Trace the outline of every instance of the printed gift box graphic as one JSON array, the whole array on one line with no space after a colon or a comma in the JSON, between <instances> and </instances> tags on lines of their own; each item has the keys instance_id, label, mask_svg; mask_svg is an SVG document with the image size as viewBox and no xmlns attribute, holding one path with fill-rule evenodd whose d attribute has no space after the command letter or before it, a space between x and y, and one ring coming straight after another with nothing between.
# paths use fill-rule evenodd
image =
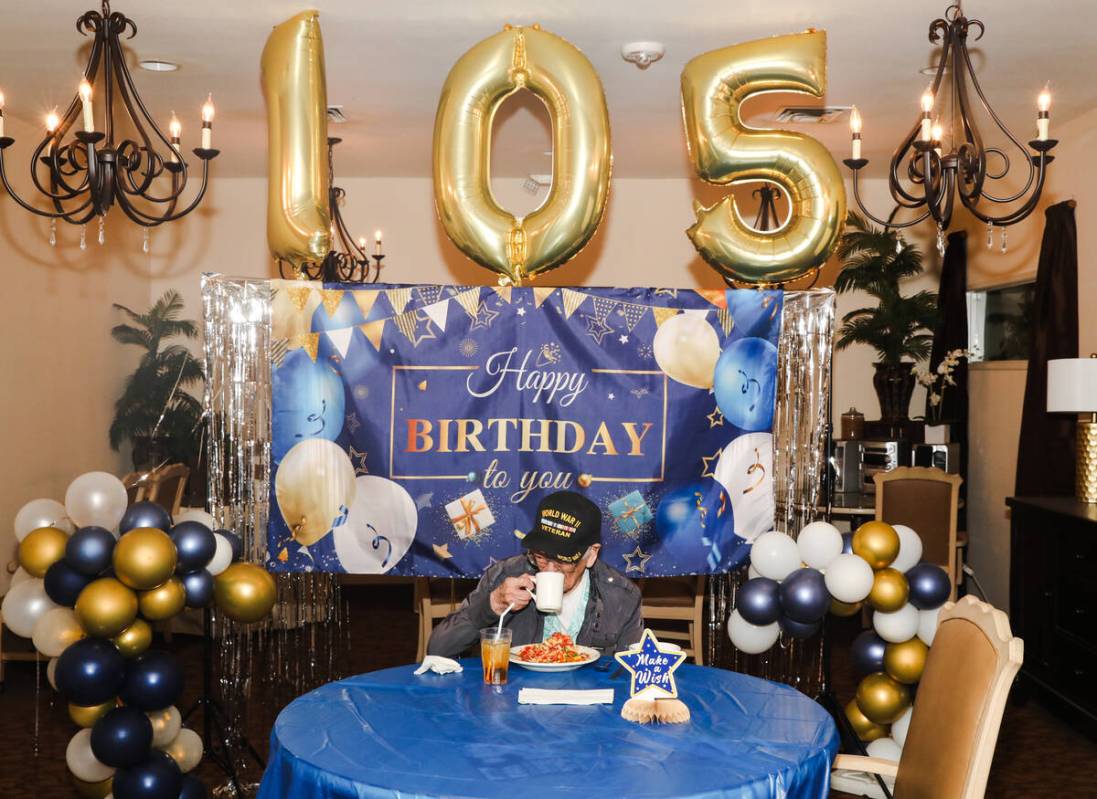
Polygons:
<instances>
[{"instance_id":1,"label":"printed gift box graphic","mask_svg":"<svg viewBox=\"0 0 1097 799\"><path fill-rule=\"evenodd\" d=\"M495 523L495 519L483 496L481 490L477 489L445 505L446 512L459 538L463 540L473 540L477 538Z\"/></svg>"},{"instance_id":2,"label":"printed gift box graphic","mask_svg":"<svg viewBox=\"0 0 1097 799\"><path fill-rule=\"evenodd\" d=\"M637 534L642 527L653 519L653 515L641 494L636 490L608 504L608 508L619 530L628 535Z\"/></svg>"}]
</instances>

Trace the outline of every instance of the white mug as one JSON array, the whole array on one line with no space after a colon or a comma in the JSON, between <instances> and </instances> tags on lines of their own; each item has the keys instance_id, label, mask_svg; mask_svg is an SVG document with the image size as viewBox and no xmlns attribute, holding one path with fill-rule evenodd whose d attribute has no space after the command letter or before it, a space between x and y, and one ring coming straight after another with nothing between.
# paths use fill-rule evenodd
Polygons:
<instances>
[{"instance_id":1,"label":"white mug","mask_svg":"<svg viewBox=\"0 0 1097 799\"><path fill-rule=\"evenodd\" d=\"M530 591L538 610L545 613L559 613L562 607L564 576L562 572L541 571L534 576L537 592Z\"/></svg>"}]
</instances>

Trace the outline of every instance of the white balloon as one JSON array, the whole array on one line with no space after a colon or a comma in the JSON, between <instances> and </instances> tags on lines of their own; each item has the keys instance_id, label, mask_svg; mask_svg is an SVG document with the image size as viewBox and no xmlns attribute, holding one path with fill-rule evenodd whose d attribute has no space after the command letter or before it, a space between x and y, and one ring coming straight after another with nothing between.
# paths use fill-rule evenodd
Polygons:
<instances>
[{"instance_id":1,"label":"white balloon","mask_svg":"<svg viewBox=\"0 0 1097 799\"><path fill-rule=\"evenodd\" d=\"M912 605L908 603L895 612L886 612L876 611L873 615L873 627L881 638L891 643L901 643L909 640L918 633L919 623L919 611Z\"/></svg>"},{"instance_id":2,"label":"white balloon","mask_svg":"<svg viewBox=\"0 0 1097 799\"><path fill-rule=\"evenodd\" d=\"M418 516L414 500L400 484L379 476L366 475L357 477L355 497L346 523L333 529L334 546L339 560L346 572L358 574L383 574L395 566L406 553L413 542L417 528Z\"/></svg>"},{"instance_id":3,"label":"white balloon","mask_svg":"<svg viewBox=\"0 0 1097 799\"><path fill-rule=\"evenodd\" d=\"M79 527L100 526L112 531L116 529L128 505L128 497L123 483L115 476L109 473L100 471L86 473L74 479L65 492L65 506L69 518Z\"/></svg>"},{"instance_id":4,"label":"white balloon","mask_svg":"<svg viewBox=\"0 0 1097 799\"><path fill-rule=\"evenodd\" d=\"M219 533L214 533L214 536L216 544L215 553L205 568L213 576L217 576L230 566L232 562L232 549L231 544L225 536Z\"/></svg>"},{"instance_id":5,"label":"white balloon","mask_svg":"<svg viewBox=\"0 0 1097 799\"><path fill-rule=\"evenodd\" d=\"M779 625L775 622L768 625L754 625L742 618L737 608L730 614L728 622L728 631L730 639L737 649L748 654L758 654L771 648L777 641L780 631Z\"/></svg>"},{"instance_id":6,"label":"white balloon","mask_svg":"<svg viewBox=\"0 0 1097 799\"><path fill-rule=\"evenodd\" d=\"M670 318L659 326L652 343L654 357L658 366L663 372L676 381L695 388L708 389L713 385L715 367L721 353L719 339L713 327L707 320L707 313L687 311Z\"/></svg>"},{"instance_id":7,"label":"white balloon","mask_svg":"<svg viewBox=\"0 0 1097 799\"><path fill-rule=\"evenodd\" d=\"M15 516L14 529L16 539L21 542L31 531L43 527L55 527L69 534L73 533L75 528L68 516L65 506L53 499L42 498L33 500L22 506Z\"/></svg>"},{"instance_id":8,"label":"white balloon","mask_svg":"<svg viewBox=\"0 0 1097 799\"><path fill-rule=\"evenodd\" d=\"M34 578L24 569L20 565L13 574L9 584L9 590L20 583Z\"/></svg>"},{"instance_id":9,"label":"white balloon","mask_svg":"<svg viewBox=\"0 0 1097 799\"><path fill-rule=\"evenodd\" d=\"M115 769L104 764L96 758L91 749L91 729L86 728L78 731L70 740L66 750L66 762L70 771L77 779L87 782L100 782L106 780L115 773Z\"/></svg>"},{"instance_id":10,"label":"white balloon","mask_svg":"<svg viewBox=\"0 0 1097 799\"><path fill-rule=\"evenodd\" d=\"M36 578L24 581L10 588L0 604L0 613L3 617L3 623L16 635L31 639L36 622L49 611L58 607L46 594L42 579Z\"/></svg>"},{"instance_id":11,"label":"white balloon","mask_svg":"<svg viewBox=\"0 0 1097 799\"><path fill-rule=\"evenodd\" d=\"M36 623L32 632L32 640L35 647L42 655L52 658L57 657L71 644L86 636L72 609L65 607L55 607L44 614Z\"/></svg>"},{"instance_id":12,"label":"white balloon","mask_svg":"<svg viewBox=\"0 0 1097 799\"><path fill-rule=\"evenodd\" d=\"M751 545L750 562L762 576L779 581L801 566L799 551L795 541L785 533L777 531L770 531L758 536Z\"/></svg>"},{"instance_id":13,"label":"white balloon","mask_svg":"<svg viewBox=\"0 0 1097 799\"><path fill-rule=\"evenodd\" d=\"M892 739L901 747L905 746L905 742L908 732L913 710L913 707L908 707L903 713L892 725L890 730Z\"/></svg>"},{"instance_id":14,"label":"white balloon","mask_svg":"<svg viewBox=\"0 0 1097 799\"><path fill-rule=\"evenodd\" d=\"M899 535L900 543L899 553L890 567L904 573L921 561L923 550L923 545L919 535L913 529L905 525L897 524L892 526Z\"/></svg>"},{"instance_id":15,"label":"white balloon","mask_svg":"<svg viewBox=\"0 0 1097 799\"><path fill-rule=\"evenodd\" d=\"M902 750L899 744L893 739L889 737L875 739L866 745L866 751L869 757L879 758L885 760L896 762L900 760Z\"/></svg>"},{"instance_id":16,"label":"white balloon","mask_svg":"<svg viewBox=\"0 0 1097 799\"><path fill-rule=\"evenodd\" d=\"M842 553L843 541L841 533L836 526L824 521L816 521L805 526L800 532L797 542L801 560L809 567L825 571L832 561Z\"/></svg>"},{"instance_id":17,"label":"white balloon","mask_svg":"<svg viewBox=\"0 0 1097 799\"><path fill-rule=\"evenodd\" d=\"M182 512L173 519L173 524L177 525L185 521L194 521L199 522L211 530L217 529L213 516L204 510L199 508L191 508Z\"/></svg>"},{"instance_id":18,"label":"white balloon","mask_svg":"<svg viewBox=\"0 0 1097 799\"><path fill-rule=\"evenodd\" d=\"M932 646L937 628L940 608L918 611L919 617L917 632L917 636L921 640L928 646Z\"/></svg>"},{"instance_id":19,"label":"white balloon","mask_svg":"<svg viewBox=\"0 0 1097 799\"><path fill-rule=\"evenodd\" d=\"M58 657L53 657L48 661L46 672L48 682L53 690L57 691L56 678L56 670L58 661Z\"/></svg>"},{"instance_id":20,"label":"white balloon","mask_svg":"<svg viewBox=\"0 0 1097 799\"><path fill-rule=\"evenodd\" d=\"M771 433L748 433L735 439L724 448L717 463L713 476L726 490L732 505L735 534L749 542L773 527L775 516L775 502L773 490L773 438Z\"/></svg>"},{"instance_id":21,"label":"white balloon","mask_svg":"<svg viewBox=\"0 0 1097 799\"><path fill-rule=\"evenodd\" d=\"M203 743L201 737L194 731L188 728L182 728L174 740L162 749L176 762L183 773L189 772L197 766L201 760L203 753Z\"/></svg>"},{"instance_id":22,"label":"white balloon","mask_svg":"<svg viewBox=\"0 0 1097 799\"><path fill-rule=\"evenodd\" d=\"M164 709L146 713L152 724L153 733L152 746L156 748L164 748L176 739L181 729L181 714L175 706L170 706Z\"/></svg>"},{"instance_id":23,"label":"white balloon","mask_svg":"<svg viewBox=\"0 0 1097 799\"><path fill-rule=\"evenodd\" d=\"M859 556L849 553L842 553L832 560L824 575L824 579L827 590L836 600L851 604L864 600L870 594L874 581L874 572L867 562Z\"/></svg>"},{"instance_id":24,"label":"white balloon","mask_svg":"<svg viewBox=\"0 0 1097 799\"><path fill-rule=\"evenodd\" d=\"M749 565L748 568L748 574L747 572L748 579L752 579L757 578L762 576L753 565Z\"/></svg>"}]
</instances>

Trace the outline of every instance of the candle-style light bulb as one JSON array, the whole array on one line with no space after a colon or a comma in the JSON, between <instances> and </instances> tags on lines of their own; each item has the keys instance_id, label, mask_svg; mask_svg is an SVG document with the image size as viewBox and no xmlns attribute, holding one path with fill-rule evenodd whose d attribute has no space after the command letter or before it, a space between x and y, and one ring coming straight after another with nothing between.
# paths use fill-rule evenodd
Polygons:
<instances>
[{"instance_id":1,"label":"candle-style light bulb","mask_svg":"<svg viewBox=\"0 0 1097 799\"><path fill-rule=\"evenodd\" d=\"M0 138L4 137L4 116L3 112L5 100L4 96L2 91L0 91Z\"/></svg>"},{"instance_id":2,"label":"candle-style light bulb","mask_svg":"<svg viewBox=\"0 0 1097 799\"><path fill-rule=\"evenodd\" d=\"M52 153L53 143L53 136L59 125L60 121L58 114L54 111L47 113L45 124L47 132L51 139L47 142L46 155L48 156Z\"/></svg>"},{"instance_id":3,"label":"candle-style light bulb","mask_svg":"<svg viewBox=\"0 0 1097 799\"><path fill-rule=\"evenodd\" d=\"M92 86L88 80L84 77L79 84L79 95L81 100L83 116L83 125L86 132L94 132L94 119L92 97Z\"/></svg>"},{"instance_id":4,"label":"candle-style light bulb","mask_svg":"<svg viewBox=\"0 0 1097 799\"><path fill-rule=\"evenodd\" d=\"M861 159L861 149L862 139L861 135L862 127L862 118L858 109L855 105L851 111L849 124L851 133L851 147L852 151L851 156L852 160L857 160Z\"/></svg>"},{"instance_id":5,"label":"candle-style light bulb","mask_svg":"<svg viewBox=\"0 0 1097 799\"><path fill-rule=\"evenodd\" d=\"M932 129L932 140L935 145L935 151L938 156L942 156L942 144L944 132L942 125L938 122L934 122Z\"/></svg>"},{"instance_id":6,"label":"candle-style light bulb","mask_svg":"<svg viewBox=\"0 0 1097 799\"><path fill-rule=\"evenodd\" d=\"M181 123L173 111L169 124L170 146L170 160L175 164L178 160L178 147L181 137Z\"/></svg>"},{"instance_id":7,"label":"candle-style light bulb","mask_svg":"<svg viewBox=\"0 0 1097 799\"><path fill-rule=\"evenodd\" d=\"M1038 138L1041 141L1046 141L1049 137L1051 96L1049 86L1045 85L1038 97L1038 114L1037 118Z\"/></svg>"},{"instance_id":8,"label":"candle-style light bulb","mask_svg":"<svg viewBox=\"0 0 1097 799\"><path fill-rule=\"evenodd\" d=\"M382 231L379 229L375 231L375 255L382 255Z\"/></svg>"},{"instance_id":9,"label":"candle-style light bulb","mask_svg":"<svg viewBox=\"0 0 1097 799\"><path fill-rule=\"evenodd\" d=\"M934 104L934 94L928 89L922 94L921 101L922 116L921 123L920 138L924 141L931 141L932 131L932 126L931 115Z\"/></svg>"},{"instance_id":10,"label":"candle-style light bulb","mask_svg":"<svg viewBox=\"0 0 1097 799\"><path fill-rule=\"evenodd\" d=\"M211 93L202 107L202 135L201 144L202 148L207 150L212 149L212 124L215 114L215 108L212 99Z\"/></svg>"},{"instance_id":11,"label":"candle-style light bulb","mask_svg":"<svg viewBox=\"0 0 1097 799\"><path fill-rule=\"evenodd\" d=\"M366 237L360 236L358 239L358 244L360 249L364 252L367 246L367 242Z\"/></svg>"}]
</instances>

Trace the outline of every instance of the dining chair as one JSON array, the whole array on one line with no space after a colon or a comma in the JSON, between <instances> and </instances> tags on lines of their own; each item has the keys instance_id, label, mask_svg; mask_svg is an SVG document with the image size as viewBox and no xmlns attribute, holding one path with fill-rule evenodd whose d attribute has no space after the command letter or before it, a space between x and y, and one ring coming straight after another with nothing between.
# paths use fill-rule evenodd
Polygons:
<instances>
[{"instance_id":1,"label":"dining chair","mask_svg":"<svg viewBox=\"0 0 1097 799\"><path fill-rule=\"evenodd\" d=\"M173 517L179 514L182 504L182 500L190 474L190 467L180 463L173 463L156 468L149 473L145 482L146 486L143 499L159 504L167 510Z\"/></svg>"},{"instance_id":2,"label":"dining chair","mask_svg":"<svg viewBox=\"0 0 1097 799\"><path fill-rule=\"evenodd\" d=\"M444 618L456 609L468 594L475 588L477 581L471 579L437 578L417 578L415 585L416 606L419 617L419 627L417 661L422 661L426 653L427 644L436 621Z\"/></svg>"},{"instance_id":3,"label":"dining chair","mask_svg":"<svg viewBox=\"0 0 1097 799\"><path fill-rule=\"evenodd\" d=\"M894 799L980 799L984 795L1006 701L1015 676L1023 661L1023 640L1012 635L1007 615L969 594L956 602L947 602L940 610L938 626L918 688L907 736L898 762L871 757L841 754L835 759L832 786L851 793L851 788L842 777L849 773L873 774L894 780L894 790L883 794ZM879 795L871 790L860 792L863 796Z\"/></svg>"},{"instance_id":4,"label":"dining chair","mask_svg":"<svg viewBox=\"0 0 1097 799\"><path fill-rule=\"evenodd\" d=\"M645 625L661 640L682 641L685 645L682 650L698 665L704 665L702 638L702 610L705 592L706 580L704 575L688 576L680 577L656 578L643 578L637 581L641 594L641 614ZM685 623L687 630L657 628L649 622L668 621Z\"/></svg>"},{"instance_id":5,"label":"dining chair","mask_svg":"<svg viewBox=\"0 0 1097 799\"><path fill-rule=\"evenodd\" d=\"M131 505L143 500L146 488L146 484L145 479L146 473L134 471L124 475L121 480L126 490L128 504Z\"/></svg>"},{"instance_id":6,"label":"dining chair","mask_svg":"<svg viewBox=\"0 0 1097 799\"><path fill-rule=\"evenodd\" d=\"M959 475L949 474L938 468L922 467L899 467L892 470L875 474L876 518L890 524L903 524L915 530L923 542L923 560L943 567L952 581L951 599L955 599L962 576L962 547L957 530L957 522L959 506L959 488L963 481Z\"/></svg>"}]
</instances>

